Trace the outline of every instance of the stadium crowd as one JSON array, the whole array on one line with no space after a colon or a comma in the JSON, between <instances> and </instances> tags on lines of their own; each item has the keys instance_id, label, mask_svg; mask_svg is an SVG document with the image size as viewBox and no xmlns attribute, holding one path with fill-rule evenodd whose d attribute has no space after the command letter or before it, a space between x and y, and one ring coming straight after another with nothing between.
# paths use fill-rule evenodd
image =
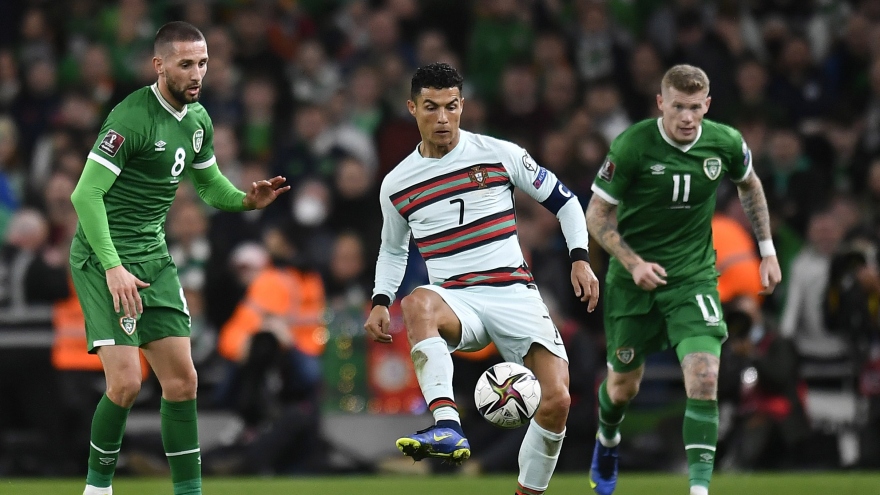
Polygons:
<instances>
[{"instance_id":1,"label":"stadium crowd","mask_svg":"<svg viewBox=\"0 0 880 495\"><path fill-rule=\"evenodd\" d=\"M200 407L236 411L248 426L238 440L255 452L277 452L276 458L222 455L216 473L319 469L290 456L281 436L294 442L315 431L322 391L322 355L330 340L325 325L337 315L368 308L381 225L377 188L385 174L416 147L420 136L406 106L413 69L438 60L450 63L465 75L463 128L517 142L570 186L586 207L592 182L614 138L632 123L659 115L655 100L664 70L676 62L698 65L710 76L712 103L708 117L741 130L768 195L784 285L766 300L758 295L757 250L731 184L720 190L714 227L722 298L732 325L723 362L721 399L728 412L722 469L847 465L880 466L880 418L880 1L518 0L71 0L64 2L25 0L0 3L0 314L21 315L49 306L55 374L34 376L56 381L54 399L34 397L34 383L0 364L0 418L0 473L28 471L3 455L20 439L10 432L32 420L58 434L55 473L75 474L87 443L89 415L99 395L100 362L85 353L82 316L69 279L68 251L77 219L69 199L105 115L128 93L157 79L151 61L153 36L162 23L179 18L198 26L206 36L210 61L201 101L213 120L215 153L220 170L242 189L263 176L284 175L294 189L266 210L237 214L218 212L201 203L190 184L182 183L165 229L192 315L194 356L201 378ZM595 432L595 387L605 368L601 310L591 314L571 295L568 254L555 217L527 197L517 203L520 243L572 356L572 416L566 448L587 452ZM850 393L860 413L850 422L820 425L821 408L810 409L809 389ZM516 467L494 435L472 434L477 465L487 471ZM476 376L494 357L466 358L456 379L467 397ZM414 250L402 292L424 282L424 266ZM831 430L835 439L810 444L829 446L841 459L822 460L805 442ZM587 469L578 459L563 454L559 469ZM652 452L643 441L644 460L634 453L628 461L651 467ZM595 245L593 266L602 274L607 260ZM15 324L3 324L0 343L14 350L17 340L1 338ZM846 432L861 440L854 458ZM299 423L298 432L279 427Z\"/></svg>"}]
</instances>

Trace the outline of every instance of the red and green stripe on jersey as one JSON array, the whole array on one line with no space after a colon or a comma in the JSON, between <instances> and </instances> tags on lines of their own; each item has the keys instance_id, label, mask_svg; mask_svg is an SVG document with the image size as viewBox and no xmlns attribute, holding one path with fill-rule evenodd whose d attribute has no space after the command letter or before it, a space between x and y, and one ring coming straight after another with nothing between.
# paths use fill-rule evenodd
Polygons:
<instances>
[{"instance_id":1,"label":"red and green stripe on jersey","mask_svg":"<svg viewBox=\"0 0 880 495\"><path fill-rule=\"evenodd\" d=\"M509 185L509 175L500 163L475 165L425 180L391 195L390 200L399 213L406 219L414 212L438 201L471 191L493 187L500 187Z\"/></svg>"},{"instance_id":2,"label":"red and green stripe on jersey","mask_svg":"<svg viewBox=\"0 0 880 495\"><path fill-rule=\"evenodd\" d=\"M493 242L510 237L516 234L516 225L515 210L511 209L482 218L468 224L460 226L421 238L414 239L424 260L428 260L452 255Z\"/></svg>"},{"instance_id":3,"label":"red and green stripe on jersey","mask_svg":"<svg viewBox=\"0 0 880 495\"><path fill-rule=\"evenodd\" d=\"M534 279L532 275L525 265L518 267L503 267L482 271L476 271L453 276L438 284L443 288L452 289L474 286L509 286L517 283L530 284L534 284Z\"/></svg>"}]
</instances>

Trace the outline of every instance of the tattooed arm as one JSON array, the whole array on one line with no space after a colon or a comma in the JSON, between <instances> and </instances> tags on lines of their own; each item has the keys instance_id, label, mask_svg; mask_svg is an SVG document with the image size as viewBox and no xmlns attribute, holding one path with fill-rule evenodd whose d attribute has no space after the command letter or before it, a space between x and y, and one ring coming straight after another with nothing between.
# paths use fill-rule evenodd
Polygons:
<instances>
[{"instance_id":1,"label":"tattooed arm","mask_svg":"<svg viewBox=\"0 0 880 495\"><path fill-rule=\"evenodd\" d=\"M646 262L625 242L617 228L617 206L601 198L598 194L594 194L591 199L586 212L587 223L589 232L609 254L615 258L632 274L634 282L640 287L646 290L654 290L657 286L666 284L665 278L666 273L663 267L655 263Z\"/></svg>"},{"instance_id":2,"label":"tattooed arm","mask_svg":"<svg viewBox=\"0 0 880 495\"><path fill-rule=\"evenodd\" d=\"M772 241L768 206L761 182L753 169L745 179L737 183L738 194L745 212L749 219L758 240L762 259L760 267L760 275L764 290L759 294L766 295L771 294L776 286L782 279L781 271Z\"/></svg>"},{"instance_id":3,"label":"tattooed arm","mask_svg":"<svg viewBox=\"0 0 880 495\"><path fill-rule=\"evenodd\" d=\"M737 184L738 194L744 210L753 228L755 234L759 242L771 239L771 231L768 207L762 184L756 173L752 170L746 178Z\"/></svg>"}]
</instances>

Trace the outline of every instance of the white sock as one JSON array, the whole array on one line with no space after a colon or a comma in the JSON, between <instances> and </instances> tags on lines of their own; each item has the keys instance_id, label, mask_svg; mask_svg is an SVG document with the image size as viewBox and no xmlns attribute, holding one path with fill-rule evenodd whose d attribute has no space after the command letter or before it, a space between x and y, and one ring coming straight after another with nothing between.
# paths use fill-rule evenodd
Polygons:
<instances>
[{"instance_id":1,"label":"white sock","mask_svg":"<svg viewBox=\"0 0 880 495\"><path fill-rule=\"evenodd\" d=\"M86 485L84 490L83 495L112 495L112 487L97 487L90 485Z\"/></svg>"},{"instance_id":2,"label":"white sock","mask_svg":"<svg viewBox=\"0 0 880 495\"><path fill-rule=\"evenodd\" d=\"M603 446L607 448L611 448L616 446L620 444L621 438L621 434L618 432L613 439L607 439L600 431L598 435L598 439Z\"/></svg>"},{"instance_id":3,"label":"white sock","mask_svg":"<svg viewBox=\"0 0 880 495\"><path fill-rule=\"evenodd\" d=\"M529 425L521 446L519 454L519 472L518 481L521 486L534 491L545 491L549 484L550 479L554 471L565 434L565 431L558 433L551 432L538 425L536 421L532 420Z\"/></svg>"},{"instance_id":4,"label":"white sock","mask_svg":"<svg viewBox=\"0 0 880 495\"><path fill-rule=\"evenodd\" d=\"M695 485L690 487L690 495L708 495L708 489L709 488L701 486Z\"/></svg>"},{"instance_id":5,"label":"white sock","mask_svg":"<svg viewBox=\"0 0 880 495\"><path fill-rule=\"evenodd\" d=\"M429 406L438 398L442 398L454 401L452 382L454 367L446 341L440 337L432 337L416 343L411 350L411 355L414 365L415 373L423 395ZM460 421L459 413L455 407L432 407L432 411L435 421L448 420Z\"/></svg>"}]
</instances>

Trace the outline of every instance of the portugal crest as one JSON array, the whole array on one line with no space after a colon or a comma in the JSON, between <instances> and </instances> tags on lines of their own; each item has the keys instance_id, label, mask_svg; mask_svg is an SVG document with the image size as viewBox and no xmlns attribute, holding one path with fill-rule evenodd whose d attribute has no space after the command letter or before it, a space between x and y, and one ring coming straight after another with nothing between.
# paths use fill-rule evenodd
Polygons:
<instances>
[{"instance_id":1,"label":"portugal crest","mask_svg":"<svg viewBox=\"0 0 880 495\"><path fill-rule=\"evenodd\" d=\"M471 181L477 183L479 188L486 188L487 186L486 182L488 178L488 174L484 166L473 166L468 173L468 174Z\"/></svg>"},{"instance_id":2,"label":"portugal crest","mask_svg":"<svg viewBox=\"0 0 880 495\"><path fill-rule=\"evenodd\" d=\"M714 157L703 160L704 162L703 168L705 173L710 180L714 180L719 177L722 169L722 164L720 158Z\"/></svg>"},{"instance_id":3,"label":"portugal crest","mask_svg":"<svg viewBox=\"0 0 880 495\"><path fill-rule=\"evenodd\" d=\"M195 153L199 153L201 149L203 142L204 136L204 132L202 129L198 129L193 136L193 148Z\"/></svg>"},{"instance_id":4,"label":"portugal crest","mask_svg":"<svg viewBox=\"0 0 880 495\"><path fill-rule=\"evenodd\" d=\"M131 317L124 316L119 319L120 325L123 330L127 335L131 335L135 332L136 328L137 320Z\"/></svg>"},{"instance_id":5,"label":"portugal crest","mask_svg":"<svg viewBox=\"0 0 880 495\"><path fill-rule=\"evenodd\" d=\"M618 348L616 352L617 358L624 364L629 364L633 360L635 356L635 350L631 347L626 347L622 348Z\"/></svg>"}]
</instances>

